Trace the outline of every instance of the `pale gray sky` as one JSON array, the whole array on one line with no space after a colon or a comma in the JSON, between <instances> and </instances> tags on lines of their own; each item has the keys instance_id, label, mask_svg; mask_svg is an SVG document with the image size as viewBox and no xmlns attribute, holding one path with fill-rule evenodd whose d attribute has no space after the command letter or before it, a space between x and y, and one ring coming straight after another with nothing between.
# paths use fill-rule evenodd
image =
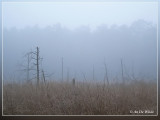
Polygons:
<instances>
[{"instance_id":1,"label":"pale gray sky","mask_svg":"<svg viewBox=\"0 0 160 120\"><path fill-rule=\"evenodd\" d=\"M156 62L157 32L156 26L151 23L157 24L158 16L158 2L92 2L47 2L43 3L31 2L3 2L3 24L5 28L15 27L20 29L24 28L24 30L8 29L10 30L4 29L4 67L4 73L6 77L11 75L19 69L18 65L23 61L22 56L31 50L35 50L36 46L40 47L41 55L43 58L43 67L46 72L50 73L54 72L55 73L53 77L58 80L61 79L61 58L64 57L64 76L66 76L68 67L72 78L76 76L79 79L83 79L82 72L86 74L86 79L92 79L92 69L94 64L95 74L98 80L103 80L105 72L104 65L104 57L108 68L108 73L110 78L121 75L121 69L120 60L123 59L125 69L130 75L135 72L135 76L145 76L147 77L156 78L156 71L157 66ZM88 26L93 30L98 26L102 26L90 33L88 27L81 27L82 29L75 31L70 31L69 29L74 29L83 25ZM117 29L107 28L105 24L109 26L115 24L120 25L124 24L128 25L133 24L127 27L122 26L118 26ZM55 27L45 28L43 27L55 25L55 24L59 23L64 27L69 28L64 30L62 27ZM36 25L45 29L33 29L32 27ZM17 71L17 78L21 74ZM27 26L32 26L30 28L25 28Z\"/></svg>"},{"instance_id":2,"label":"pale gray sky","mask_svg":"<svg viewBox=\"0 0 160 120\"><path fill-rule=\"evenodd\" d=\"M106 24L110 26L110 25L115 24L120 25L125 24L129 25L134 21L141 19L151 22L155 24L157 23L158 11L158 2L51 2L41 3L33 2L27 3L17 2L13 3L5 2L7 3L3 3L3 23L4 27L8 28L15 27L19 28L23 28L27 26L33 26L37 25L40 27L44 27L60 23L61 25L70 29L74 29L82 25L85 25L91 27L91 29L95 29L98 26L102 24Z\"/></svg>"}]
</instances>

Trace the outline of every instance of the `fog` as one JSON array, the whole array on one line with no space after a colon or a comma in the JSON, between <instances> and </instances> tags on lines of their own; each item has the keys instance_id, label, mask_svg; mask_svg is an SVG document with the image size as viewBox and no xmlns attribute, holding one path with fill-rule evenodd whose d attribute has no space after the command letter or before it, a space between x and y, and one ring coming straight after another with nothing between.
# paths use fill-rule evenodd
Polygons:
<instances>
[{"instance_id":1,"label":"fog","mask_svg":"<svg viewBox=\"0 0 160 120\"><path fill-rule=\"evenodd\" d=\"M158 12L158 2L138 2L132 1L134 2L41 2L23 2L7 2L3 3L3 23L4 27L8 28L15 27L18 29L26 28L24 27L28 26L32 27L37 24L40 28L44 28L47 26L51 26L54 24L60 23L62 27L66 27L69 29L73 30L78 27L82 25L88 26L92 29L91 30L95 29L102 24L106 24L110 26L114 24L120 25L127 24L125 25L130 25L135 21L141 19L152 22L152 23L157 24Z\"/></svg>"},{"instance_id":2,"label":"fog","mask_svg":"<svg viewBox=\"0 0 160 120\"><path fill-rule=\"evenodd\" d=\"M157 32L158 2L104 2L99 3L93 2L57 2L35 3L37 2L30 3L14 2L16 3L8 2L2 4L3 16L3 57L3 69L4 73L3 75L5 80L17 80L22 81L26 80L26 71L22 71L26 68L27 62L26 53L36 50L37 45L40 49L40 57L43 59L40 65L40 70L44 70L46 74L51 75L46 79L51 80L62 80L62 57L63 59L63 73L64 79L69 79L75 78L78 80L84 80L84 76L88 81L93 79L93 72L94 74L94 79L98 81L103 81L105 74L105 63L107 67L108 76L110 80L121 80L121 74L122 70L121 61L123 62L124 76L130 79L135 79L156 80L157 74ZM31 71L30 78L33 78L35 71Z\"/></svg>"},{"instance_id":3,"label":"fog","mask_svg":"<svg viewBox=\"0 0 160 120\"><path fill-rule=\"evenodd\" d=\"M157 30L156 26L151 23L147 22L143 20L139 20L134 22L130 26L124 25L113 25L109 27L105 24L99 25L93 32L89 26L81 26L73 30L67 29L66 27L62 27L61 24L57 24L43 28L41 28L37 25L33 27L27 27L21 30L14 28L8 29L4 28L4 38L3 42L4 52L4 79L11 79L9 78L20 80L20 79L25 80L26 78L26 72L20 70L24 69L23 65L27 65L27 59L25 56L26 53L32 51L36 51L37 45L40 49L40 55L43 59L42 63L40 67L42 69L43 68L46 74L53 74L47 79L57 80L61 80L62 62L62 57L63 59L64 79L67 79L67 73L70 79L75 78L79 80L84 80L84 74L87 80L93 80L93 67L94 69L94 74L96 81L103 80L105 75L105 68L104 63L106 63L108 71L108 76L111 81L116 78L120 80L121 78L121 73L122 69L121 64L121 60L123 61L124 71L124 76L132 78L133 76L140 79L156 79L157 71ZM34 72L31 72L31 77L33 77Z\"/></svg>"}]
</instances>

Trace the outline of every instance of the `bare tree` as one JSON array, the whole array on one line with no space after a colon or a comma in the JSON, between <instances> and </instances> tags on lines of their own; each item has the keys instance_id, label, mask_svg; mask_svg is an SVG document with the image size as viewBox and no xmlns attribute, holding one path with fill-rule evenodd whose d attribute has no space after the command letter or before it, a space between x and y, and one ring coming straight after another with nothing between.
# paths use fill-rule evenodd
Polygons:
<instances>
[{"instance_id":1,"label":"bare tree","mask_svg":"<svg viewBox=\"0 0 160 120\"><path fill-rule=\"evenodd\" d=\"M44 84L46 84L46 80L44 70L42 68L42 73Z\"/></svg>"},{"instance_id":2,"label":"bare tree","mask_svg":"<svg viewBox=\"0 0 160 120\"><path fill-rule=\"evenodd\" d=\"M69 82L70 76L70 72L68 67L67 72L67 82Z\"/></svg>"},{"instance_id":3,"label":"bare tree","mask_svg":"<svg viewBox=\"0 0 160 120\"><path fill-rule=\"evenodd\" d=\"M74 87L75 85L75 79L74 77L72 81L73 85Z\"/></svg>"},{"instance_id":4,"label":"bare tree","mask_svg":"<svg viewBox=\"0 0 160 120\"><path fill-rule=\"evenodd\" d=\"M62 58L62 82L63 80L63 56Z\"/></svg>"},{"instance_id":5,"label":"bare tree","mask_svg":"<svg viewBox=\"0 0 160 120\"><path fill-rule=\"evenodd\" d=\"M123 62L121 58L121 68L122 74L122 78L123 84L125 82L124 79L123 66Z\"/></svg>"},{"instance_id":6,"label":"bare tree","mask_svg":"<svg viewBox=\"0 0 160 120\"><path fill-rule=\"evenodd\" d=\"M39 48L37 46L37 59L36 57L37 62L36 67L37 65L37 83L39 86Z\"/></svg>"},{"instance_id":7,"label":"bare tree","mask_svg":"<svg viewBox=\"0 0 160 120\"><path fill-rule=\"evenodd\" d=\"M109 85L108 70L107 67L105 60L104 60L105 71L104 84L105 87L105 82L107 79L107 85Z\"/></svg>"},{"instance_id":8,"label":"bare tree","mask_svg":"<svg viewBox=\"0 0 160 120\"><path fill-rule=\"evenodd\" d=\"M32 79L30 75L31 70L35 70L31 64L32 60L31 56L32 58L32 54L33 53L29 52L24 55L24 56L26 60L24 61L26 61L24 65L22 64L19 65L24 68L19 71L23 71L26 72L26 78L27 82L30 82Z\"/></svg>"},{"instance_id":9,"label":"bare tree","mask_svg":"<svg viewBox=\"0 0 160 120\"><path fill-rule=\"evenodd\" d=\"M95 74L94 71L95 73L94 68L94 64L93 66L93 82L95 79Z\"/></svg>"},{"instance_id":10,"label":"bare tree","mask_svg":"<svg viewBox=\"0 0 160 120\"><path fill-rule=\"evenodd\" d=\"M36 67L36 72L37 84L39 87L40 75L40 71L39 67L40 69L39 63L40 59L43 59L41 58L40 58L39 51L39 47L36 47L36 51L35 52L31 52L32 54L32 59L36 61L33 63Z\"/></svg>"}]
</instances>

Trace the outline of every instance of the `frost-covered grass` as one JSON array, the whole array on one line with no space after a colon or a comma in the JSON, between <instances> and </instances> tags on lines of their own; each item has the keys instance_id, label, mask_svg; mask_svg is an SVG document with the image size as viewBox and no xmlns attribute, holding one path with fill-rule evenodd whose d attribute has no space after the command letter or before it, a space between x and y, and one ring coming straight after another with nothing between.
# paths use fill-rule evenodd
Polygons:
<instances>
[{"instance_id":1,"label":"frost-covered grass","mask_svg":"<svg viewBox=\"0 0 160 120\"><path fill-rule=\"evenodd\" d=\"M17 83L5 83L3 86L3 114L6 115L131 115L135 114L137 115L141 114L146 115L157 114L157 82L134 81L127 84L121 83L113 83L109 85L104 86L103 84L99 83L85 83L77 82L75 86L68 82L59 82L53 81L55 82L48 82L46 85L41 82L38 88L36 84L26 83L21 84ZM131 109L132 111L147 110L154 111L154 113L130 113Z\"/></svg>"}]
</instances>

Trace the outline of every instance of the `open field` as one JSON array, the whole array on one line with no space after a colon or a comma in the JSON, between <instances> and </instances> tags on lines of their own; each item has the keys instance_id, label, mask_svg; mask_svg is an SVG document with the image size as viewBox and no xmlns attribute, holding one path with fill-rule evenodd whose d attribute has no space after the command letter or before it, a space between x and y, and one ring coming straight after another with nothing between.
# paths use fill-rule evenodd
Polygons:
<instances>
[{"instance_id":1,"label":"open field","mask_svg":"<svg viewBox=\"0 0 160 120\"><path fill-rule=\"evenodd\" d=\"M53 81L55 82L40 83L38 88L36 84L30 83L25 83L21 84L15 83L5 83L3 86L3 114L6 115L141 115L139 114L146 115L157 115L157 84L158 83L154 82L134 81L126 84L122 83L115 83L108 85L97 83L82 83L78 82L74 85L69 82L59 82ZM148 113L152 111L154 113ZM138 111L138 113L135 112Z\"/></svg>"}]
</instances>

